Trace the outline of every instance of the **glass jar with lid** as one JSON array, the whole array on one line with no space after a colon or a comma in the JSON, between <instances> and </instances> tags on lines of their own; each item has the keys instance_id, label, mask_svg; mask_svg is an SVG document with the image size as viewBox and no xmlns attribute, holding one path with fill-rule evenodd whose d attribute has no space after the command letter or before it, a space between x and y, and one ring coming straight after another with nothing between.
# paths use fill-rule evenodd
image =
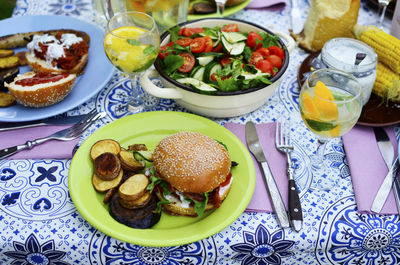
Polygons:
<instances>
[{"instance_id":1,"label":"glass jar with lid","mask_svg":"<svg viewBox=\"0 0 400 265\"><path fill-rule=\"evenodd\" d=\"M335 38L326 42L321 52L320 59L327 68L334 68L342 70L352 74L359 82L362 88L363 106L367 103L370 97L375 80L376 79L377 55L371 47L364 43L358 40L349 38ZM365 58L358 64L356 64L356 57L359 52L365 54Z\"/></svg>"}]
</instances>

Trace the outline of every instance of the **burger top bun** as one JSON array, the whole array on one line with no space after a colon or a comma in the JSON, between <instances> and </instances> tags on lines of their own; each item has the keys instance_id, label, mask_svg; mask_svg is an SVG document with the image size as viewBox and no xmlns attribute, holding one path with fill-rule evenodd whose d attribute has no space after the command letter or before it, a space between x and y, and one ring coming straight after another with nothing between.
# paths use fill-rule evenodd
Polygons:
<instances>
[{"instance_id":1,"label":"burger top bun","mask_svg":"<svg viewBox=\"0 0 400 265\"><path fill-rule=\"evenodd\" d=\"M179 191L196 193L209 192L213 190L226 180L226 178L230 171L231 161L228 153L224 146L213 139L207 136L197 132L181 132L169 136L160 141L156 147L153 154L153 163L157 172L161 175L159 176L168 182Z\"/></svg>"}]
</instances>

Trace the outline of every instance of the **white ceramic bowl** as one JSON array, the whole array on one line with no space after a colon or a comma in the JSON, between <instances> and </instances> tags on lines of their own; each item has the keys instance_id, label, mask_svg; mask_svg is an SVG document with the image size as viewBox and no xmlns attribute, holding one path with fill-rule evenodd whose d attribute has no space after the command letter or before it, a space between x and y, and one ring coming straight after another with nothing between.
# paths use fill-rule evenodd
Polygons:
<instances>
[{"instance_id":1,"label":"white ceramic bowl","mask_svg":"<svg viewBox=\"0 0 400 265\"><path fill-rule=\"evenodd\" d=\"M200 94L194 89L183 84L179 83L165 74L160 65L159 57L154 64L155 69L146 71L140 78L140 85L151 95L162 98L174 99L180 105L192 112L206 116L219 118L239 116L250 112L262 106L272 95L279 85L287 69L289 62L289 53L295 46L294 40L288 35L281 33L274 33L258 25L241 20L224 18L212 18L180 23L181 27L212 27L235 23L239 25L239 31L244 32L248 32L252 31L257 32L263 31L280 37L279 41L281 46L285 53L285 59L279 72L271 79L272 84L240 91L228 92L221 92L211 95ZM149 78L160 77L165 88L157 87ZM167 44L170 38L169 33L167 32L161 36L161 46ZM285 40L286 44L281 40Z\"/></svg>"}]
</instances>

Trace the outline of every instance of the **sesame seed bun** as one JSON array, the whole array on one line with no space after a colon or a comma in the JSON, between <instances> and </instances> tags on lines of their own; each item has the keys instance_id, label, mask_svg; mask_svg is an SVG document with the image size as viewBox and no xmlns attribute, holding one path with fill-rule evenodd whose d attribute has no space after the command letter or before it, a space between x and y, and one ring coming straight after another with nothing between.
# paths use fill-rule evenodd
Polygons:
<instances>
[{"instance_id":1,"label":"sesame seed bun","mask_svg":"<svg viewBox=\"0 0 400 265\"><path fill-rule=\"evenodd\" d=\"M213 139L203 134L196 132L189 132L187 131L174 134L167 137L160 141L156 147L153 154L153 164L160 177L169 183L178 190L182 192L198 193L209 192L213 190L226 180L231 168L231 160L225 147Z\"/></svg>"}]
</instances>

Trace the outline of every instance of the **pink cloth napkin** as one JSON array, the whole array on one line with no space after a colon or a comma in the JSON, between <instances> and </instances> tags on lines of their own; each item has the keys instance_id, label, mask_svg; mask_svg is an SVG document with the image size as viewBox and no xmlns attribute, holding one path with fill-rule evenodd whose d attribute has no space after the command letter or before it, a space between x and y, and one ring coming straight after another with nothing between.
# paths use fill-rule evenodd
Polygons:
<instances>
[{"instance_id":1,"label":"pink cloth napkin","mask_svg":"<svg viewBox=\"0 0 400 265\"><path fill-rule=\"evenodd\" d=\"M286 210L288 207L288 178L286 174L286 157L275 148L275 123L266 123L264 124L256 124L256 128L262 145L272 174L285 204ZM256 181L254 193L246 211L269 212L274 212L270 201L268 192L266 188L261 168L253 155L251 155L255 166L256 176ZM245 138L245 124L226 123L225 126L228 129L242 141L245 146L247 146Z\"/></svg>"},{"instance_id":2,"label":"pink cloth napkin","mask_svg":"<svg viewBox=\"0 0 400 265\"><path fill-rule=\"evenodd\" d=\"M249 5L246 6L246 8L262 8L270 6L277 4L284 3L286 3L286 0L252 0Z\"/></svg>"},{"instance_id":3,"label":"pink cloth napkin","mask_svg":"<svg viewBox=\"0 0 400 265\"><path fill-rule=\"evenodd\" d=\"M72 152L79 140L79 138L73 140L67 141L50 140L46 142L36 146L31 149L27 149L19 152L11 156L5 159L41 159L50 158L57 159L72 158L73 155ZM66 125L60 126L40 126L23 129L12 130L0 132L0 149L24 144L27 140L36 140L34 139L45 137L53 133L66 128L70 127L72 125Z\"/></svg>"},{"instance_id":4,"label":"pink cloth napkin","mask_svg":"<svg viewBox=\"0 0 400 265\"><path fill-rule=\"evenodd\" d=\"M370 209L376 194L387 173L389 171L380 153L372 127L360 126L356 126L346 134L342 136L343 143L349 165L358 211L362 213L372 213ZM382 209L381 214L398 214L395 200L392 189L388 198ZM396 157L398 153L398 144L394 133L394 129L387 127L385 129L394 147Z\"/></svg>"}]
</instances>

